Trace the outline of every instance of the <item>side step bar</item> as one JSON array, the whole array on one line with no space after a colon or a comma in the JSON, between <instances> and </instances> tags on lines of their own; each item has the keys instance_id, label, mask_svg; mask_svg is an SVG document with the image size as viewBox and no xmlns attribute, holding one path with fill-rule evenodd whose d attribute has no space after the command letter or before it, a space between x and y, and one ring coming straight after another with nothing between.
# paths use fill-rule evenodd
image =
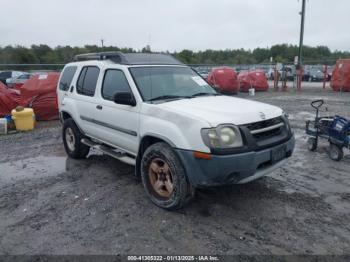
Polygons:
<instances>
[{"instance_id":1,"label":"side step bar","mask_svg":"<svg viewBox=\"0 0 350 262\"><path fill-rule=\"evenodd\" d=\"M84 138L80 141L84 144L90 147L98 150L104 153L105 154L117 159L125 163L130 165L134 165L136 164L136 160L133 158L129 156L128 156L126 152L118 151L113 150L111 147L104 145L99 144L92 141L88 139Z\"/></svg>"}]
</instances>

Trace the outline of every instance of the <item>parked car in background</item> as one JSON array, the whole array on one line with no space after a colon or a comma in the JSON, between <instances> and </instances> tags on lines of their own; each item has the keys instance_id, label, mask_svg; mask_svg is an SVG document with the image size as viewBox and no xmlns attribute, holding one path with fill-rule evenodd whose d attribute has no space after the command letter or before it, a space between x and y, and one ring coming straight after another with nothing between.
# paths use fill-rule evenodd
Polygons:
<instances>
[{"instance_id":1,"label":"parked car in background","mask_svg":"<svg viewBox=\"0 0 350 262\"><path fill-rule=\"evenodd\" d=\"M304 82L305 81L314 82L320 82L324 80L324 74L321 70L317 69L311 69L305 73L303 77Z\"/></svg>"},{"instance_id":2,"label":"parked car in background","mask_svg":"<svg viewBox=\"0 0 350 262\"><path fill-rule=\"evenodd\" d=\"M24 83L26 81L31 78L34 74L29 73L25 73L21 75L14 78L10 78L6 80L6 83L9 88L20 88Z\"/></svg>"},{"instance_id":3,"label":"parked car in background","mask_svg":"<svg viewBox=\"0 0 350 262\"><path fill-rule=\"evenodd\" d=\"M26 72L16 71L2 71L0 74L0 81L4 84L6 85L6 80L8 79L17 77L25 73Z\"/></svg>"},{"instance_id":4,"label":"parked car in background","mask_svg":"<svg viewBox=\"0 0 350 262\"><path fill-rule=\"evenodd\" d=\"M274 71L273 68L269 68L269 69L265 71L265 75L268 81L269 80L273 80L274 75Z\"/></svg>"},{"instance_id":5,"label":"parked car in background","mask_svg":"<svg viewBox=\"0 0 350 262\"><path fill-rule=\"evenodd\" d=\"M209 72L207 71L199 71L201 72L197 72L201 75L202 78L207 79L209 74Z\"/></svg>"},{"instance_id":6,"label":"parked car in background","mask_svg":"<svg viewBox=\"0 0 350 262\"><path fill-rule=\"evenodd\" d=\"M209 74L209 70L207 69L195 68L191 68L198 73L203 79L207 79Z\"/></svg>"},{"instance_id":7,"label":"parked car in background","mask_svg":"<svg viewBox=\"0 0 350 262\"><path fill-rule=\"evenodd\" d=\"M233 68L227 67L220 67L212 69L207 78L208 83L212 86L219 92L225 94L237 94L239 90L239 87L238 76L236 72Z\"/></svg>"},{"instance_id":8,"label":"parked car in background","mask_svg":"<svg viewBox=\"0 0 350 262\"><path fill-rule=\"evenodd\" d=\"M277 71L279 81L284 81L286 77L287 79L287 81L293 81L296 73L295 66L290 66L284 65L282 69ZM275 72L274 68L270 68L267 72L266 74L266 78L269 80L274 80L275 76Z\"/></svg>"}]
</instances>

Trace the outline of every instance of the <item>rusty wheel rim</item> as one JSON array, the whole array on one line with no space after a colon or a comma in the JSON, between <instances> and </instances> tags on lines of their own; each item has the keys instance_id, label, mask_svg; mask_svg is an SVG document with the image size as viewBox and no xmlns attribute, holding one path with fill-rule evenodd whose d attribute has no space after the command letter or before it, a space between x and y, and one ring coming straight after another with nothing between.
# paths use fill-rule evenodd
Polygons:
<instances>
[{"instance_id":1,"label":"rusty wheel rim","mask_svg":"<svg viewBox=\"0 0 350 262\"><path fill-rule=\"evenodd\" d=\"M149 167L149 180L152 187L155 192L160 196L165 198L169 198L171 195L173 191L173 180L171 172L168 164L163 160L159 158L156 158L151 161L151 163Z\"/></svg>"},{"instance_id":2,"label":"rusty wheel rim","mask_svg":"<svg viewBox=\"0 0 350 262\"><path fill-rule=\"evenodd\" d=\"M75 149L75 138L73 130L69 127L66 130L65 137L67 145L70 151L74 151Z\"/></svg>"}]
</instances>

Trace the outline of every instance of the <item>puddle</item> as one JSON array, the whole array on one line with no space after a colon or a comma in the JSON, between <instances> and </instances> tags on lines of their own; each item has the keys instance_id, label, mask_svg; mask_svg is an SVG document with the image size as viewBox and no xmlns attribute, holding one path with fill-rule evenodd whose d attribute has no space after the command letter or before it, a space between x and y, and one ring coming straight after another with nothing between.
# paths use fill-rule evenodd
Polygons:
<instances>
[{"instance_id":1,"label":"puddle","mask_svg":"<svg viewBox=\"0 0 350 262\"><path fill-rule=\"evenodd\" d=\"M0 164L0 182L6 181L7 182L19 180L29 178L37 178L50 176L54 176L59 174L65 172L66 168L66 161L67 157L49 156L51 157L38 156L40 157L31 158L15 161L6 162Z\"/></svg>"}]
</instances>

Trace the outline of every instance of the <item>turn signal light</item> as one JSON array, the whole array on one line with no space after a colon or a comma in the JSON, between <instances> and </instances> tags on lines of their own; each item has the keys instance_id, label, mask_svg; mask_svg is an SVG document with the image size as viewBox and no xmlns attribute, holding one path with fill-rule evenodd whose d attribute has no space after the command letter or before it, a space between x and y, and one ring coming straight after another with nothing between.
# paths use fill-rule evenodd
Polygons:
<instances>
[{"instance_id":1,"label":"turn signal light","mask_svg":"<svg viewBox=\"0 0 350 262\"><path fill-rule=\"evenodd\" d=\"M195 151L194 150L193 155L195 158L207 160L211 160L212 157L211 154L201 152Z\"/></svg>"}]
</instances>

